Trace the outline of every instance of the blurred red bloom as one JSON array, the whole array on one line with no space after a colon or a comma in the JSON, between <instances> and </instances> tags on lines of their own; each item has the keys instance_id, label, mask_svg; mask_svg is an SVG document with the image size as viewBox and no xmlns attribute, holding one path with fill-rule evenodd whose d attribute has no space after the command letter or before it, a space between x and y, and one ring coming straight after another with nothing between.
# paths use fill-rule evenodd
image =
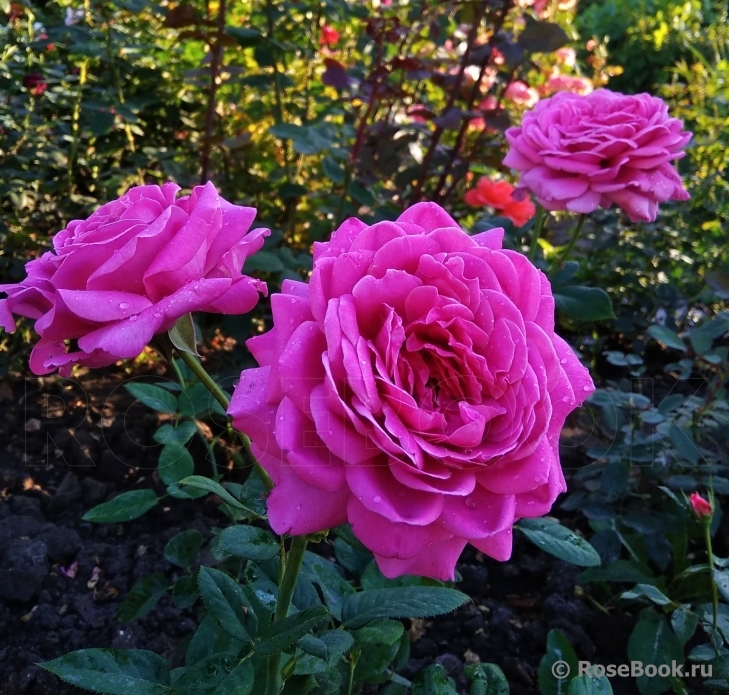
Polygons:
<instances>
[{"instance_id":1,"label":"blurred red bloom","mask_svg":"<svg viewBox=\"0 0 729 695\"><path fill-rule=\"evenodd\" d=\"M48 86L47 83L42 75L38 73L31 73L24 76L22 81L23 87L27 89L32 94L35 96L41 96L46 90Z\"/></svg>"},{"instance_id":2,"label":"blurred red bloom","mask_svg":"<svg viewBox=\"0 0 729 695\"><path fill-rule=\"evenodd\" d=\"M340 33L335 29L329 25L325 25L322 29L321 34L319 41L320 45L325 46L334 46L338 42L340 37Z\"/></svg>"},{"instance_id":3,"label":"blurred red bloom","mask_svg":"<svg viewBox=\"0 0 729 695\"><path fill-rule=\"evenodd\" d=\"M464 202L473 207L488 206L499 212L500 215L509 219L519 228L535 215L537 209L528 197L518 200L513 197L514 186L506 181L494 181L483 176L478 182L476 188L467 191L464 197Z\"/></svg>"},{"instance_id":4,"label":"blurred red bloom","mask_svg":"<svg viewBox=\"0 0 729 695\"><path fill-rule=\"evenodd\" d=\"M709 501L705 500L699 493L695 492L690 497L690 503L698 517L710 517L712 514L712 507Z\"/></svg>"},{"instance_id":5,"label":"blurred red bloom","mask_svg":"<svg viewBox=\"0 0 729 695\"><path fill-rule=\"evenodd\" d=\"M509 84L504 92L504 96L516 104L525 106L529 108L533 107L539 100L539 95L537 91L529 86L525 83L517 80Z\"/></svg>"}]
</instances>

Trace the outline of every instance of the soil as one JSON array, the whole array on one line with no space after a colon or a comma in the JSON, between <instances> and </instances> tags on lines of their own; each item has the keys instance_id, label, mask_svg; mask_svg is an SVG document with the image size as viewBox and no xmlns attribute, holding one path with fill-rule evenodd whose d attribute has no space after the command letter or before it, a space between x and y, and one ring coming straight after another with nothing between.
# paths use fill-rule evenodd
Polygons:
<instances>
[{"instance_id":1,"label":"soil","mask_svg":"<svg viewBox=\"0 0 729 695\"><path fill-rule=\"evenodd\" d=\"M158 416L133 400L120 385L119 372L97 371L77 380L29 379L12 387L0 383L0 695L66 695L83 692L60 681L37 665L75 649L101 647L149 649L169 658L195 630L194 608L180 610L167 595L146 617L124 624L116 618L119 605L135 582L158 570L174 581L179 570L164 558L163 547L178 531L196 527L209 540L212 526L226 526L226 517L217 509L214 496L192 501L169 498L138 520L122 524L92 524L80 520L86 510L125 491L146 487L163 488L154 473L159 449L151 437L159 425ZM495 662L505 671L513 695L538 695L537 672L549 629L560 629L583 659L602 664L625 663L625 647L633 621L603 613L591 604L577 583L580 569L555 559L518 536L512 561L500 564L472 550L465 552L458 567L462 580L459 587L474 600L453 614L410 624L411 657L402 675L411 677L433 660L443 665L465 693L469 691L463 668L468 661ZM632 678L613 679L615 695L637 694ZM156 367L150 365L134 377L154 373ZM215 563L211 556L200 558L209 565Z\"/></svg>"}]
</instances>

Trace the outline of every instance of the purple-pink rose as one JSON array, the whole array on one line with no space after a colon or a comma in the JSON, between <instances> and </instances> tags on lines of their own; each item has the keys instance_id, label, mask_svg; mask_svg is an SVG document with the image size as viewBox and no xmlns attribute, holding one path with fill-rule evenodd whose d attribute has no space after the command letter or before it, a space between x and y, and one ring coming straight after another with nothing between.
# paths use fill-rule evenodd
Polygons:
<instances>
[{"instance_id":1,"label":"purple-pink rose","mask_svg":"<svg viewBox=\"0 0 729 695\"><path fill-rule=\"evenodd\" d=\"M452 580L456 561L467 542L500 561L510 557L514 521L546 514L565 485L558 457L558 439L566 416L594 390L589 374L566 343L554 333L554 301L547 278L519 253L501 248L503 230L495 229L469 238L440 206L423 202L404 212L396 221L367 225L352 217L325 243L315 244L313 272L309 284L285 280L281 293L271 296L274 329L247 342L260 367L243 371L229 410L236 426L252 438L253 452L276 484L267 501L270 522L276 533L309 534L350 521L355 535L374 553L381 571L388 577L413 574Z\"/></svg>"},{"instance_id":2,"label":"purple-pink rose","mask_svg":"<svg viewBox=\"0 0 729 695\"><path fill-rule=\"evenodd\" d=\"M683 149L691 138L691 133L684 131L682 121L669 116L666 104L660 99L647 94L625 95L602 89L586 95L560 93L539 102L533 110L524 114L521 126L508 129L506 135L510 148L503 164L521 172L520 184L532 191L540 204L548 210L568 210L578 213L590 213L598 207L607 208L614 204L622 208L632 221L654 221L660 203L670 200L685 200L689 197L672 162L684 156Z\"/></svg>"},{"instance_id":3,"label":"purple-pink rose","mask_svg":"<svg viewBox=\"0 0 729 695\"><path fill-rule=\"evenodd\" d=\"M247 234L256 212L254 208L233 205L221 198L212 183L195 188L191 195L175 199L179 186L169 182L161 186L149 185L132 188L124 196L99 208L86 220L75 220L53 237L53 250L26 264L27 277L20 283L0 286L9 296L0 301L0 323L7 332L16 329L13 314L33 319L40 339L33 348L29 364L36 375L59 370L62 375L69 375L75 363L96 368L139 355L155 334L169 330L181 316L196 310L237 315L251 310L266 290L265 283L240 274L245 259L259 249L270 231L258 228Z\"/></svg>"}]
</instances>

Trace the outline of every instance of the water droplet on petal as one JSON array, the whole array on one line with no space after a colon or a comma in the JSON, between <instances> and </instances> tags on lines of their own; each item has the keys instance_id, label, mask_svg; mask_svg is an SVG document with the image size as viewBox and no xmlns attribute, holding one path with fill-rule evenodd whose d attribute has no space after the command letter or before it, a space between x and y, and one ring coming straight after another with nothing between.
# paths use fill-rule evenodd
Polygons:
<instances>
[{"instance_id":1,"label":"water droplet on petal","mask_svg":"<svg viewBox=\"0 0 729 695\"><path fill-rule=\"evenodd\" d=\"M279 421L284 421L284 416L279 416Z\"/></svg>"},{"instance_id":2,"label":"water droplet on petal","mask_svg":"<svg viewBox=\"0 0 729 695\"><path fill-rule=\"evenodd\" d=\"M139 315L133 315L129 317L129 320L132 321L132 322L137 320L138 316Z\"/></svg>"},{"instance_id":3,"label":"water droplet on petal","mask_svg":"<svg viewBox=\"0 0 729 695\"><path fill-rule=\"evenodd\" d=\"M586 392L591 390L591 386L586 384L586 385L583 386L583 391L585 391Z\"/></svg>"},{"instance_id":4,"label":"water droplet on petal","mask_svg":"<svg viewBox=\"0 0 729 695\"><path fill-rule=\"evenodd\" d=\"M376 504L380 503L382 499L381 496L378 495L374 497L374 501Z\"/></svg>"},{"instance_id":5,"label":"water droplet on petal","mask_svg":"<svg viewBox=\"0 0 729 695\"><path fill-rule=\"evenodd\" d=\"M475 501L471 498L466 498L465 503L466 506L470 509L475 509L476 505Z\"/></svg>"},{"instance_id":6,"label":"water droplet on petal","mask_svg":"<svg viewBox=\"0 0 729 695\"><path fill-rule=\"evenodd\" d=\"M119 308L121 309L125 309L128 308L129 304L127 302L123 302L119 304Z\"/></svg>"}]
</instances>

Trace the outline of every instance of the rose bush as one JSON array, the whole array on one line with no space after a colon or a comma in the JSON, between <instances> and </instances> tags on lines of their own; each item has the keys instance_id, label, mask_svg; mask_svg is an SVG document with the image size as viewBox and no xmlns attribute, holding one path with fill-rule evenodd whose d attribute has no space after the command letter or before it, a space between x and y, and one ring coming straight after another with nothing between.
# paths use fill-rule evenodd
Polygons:
<instances>
[{"instance_id":1,"label":"rose bush","mask_svg":"<svg viewBox=\"0 0 729 695\"><path fill-rule=\"evenodd\" d=\"M155 334L169 330L182 315L196 310L237 315L251 310L266 290L265 283L240 274L245 258L260 249L269 230L257 229L247 233L256 214L255 208L233 205L221 198L212 183L195 188L191 195L175 199L179 186L169 182L162 186L150 185L131 188L123 197L102 206L86 220L74 220L53 238L53 250L26 264L27 277L21 283L0 285L9 298L0 300L0 323L7 332L15 330L14 314L35 320L35 330L40 337L31 354L30 367L35 374L45 374L57 370L68 376L74 364L99 367L139 355ZM68 346L65 341L76 341L77 350Z\"/></svg>"},{"instance_id":2,"label":"rose bush","mask_svg":"<svg viewBox=\"0 0 729 695\"><path fill-rule=\"evenodd\" d=\"M566 343L554 333L554 301L546 277L521 254L500 248L504 231L497 228L469 238L439 205L424 202L409 209L394 222L382 222L369 226L351 217L326 242L316 244L310 284L286 281L281 293L272 296L274 329L247 342L260 367L243 371L229 410L236 427L251 436L254 453L276 484L268 500L269 521L276 533L308 534L350 521L357 537L374 553L381 571L390 578L407 573L452 580L455 563L467 542L501 561L510 557L514 520L544 515L565 486L558 458L558 437L566 416L594 390L589 374Z\"/></svg>"},{"instance_id":3,"label":"rose bush","mask_svg":"<svg viewBox=\"0 0 729 695\"><path fill-rule=\"evenodd\" d=\"M614 204L622 208L632 221L654 221L659 203L670 200L685 200L689 197L672 162L684 156L683 149L692 135L682 130L682 121L669 117L666 103L648 94L625 95L602 89L583 96L563 91L538 103L533 111L525 113L521 126L509 128L505 133L510 147L503 164L521 172L520 184L531 190L541 205L549 210L568 210L579 213L590 213L598 207L609 207Z\"/></svg>"}]
</instances>

